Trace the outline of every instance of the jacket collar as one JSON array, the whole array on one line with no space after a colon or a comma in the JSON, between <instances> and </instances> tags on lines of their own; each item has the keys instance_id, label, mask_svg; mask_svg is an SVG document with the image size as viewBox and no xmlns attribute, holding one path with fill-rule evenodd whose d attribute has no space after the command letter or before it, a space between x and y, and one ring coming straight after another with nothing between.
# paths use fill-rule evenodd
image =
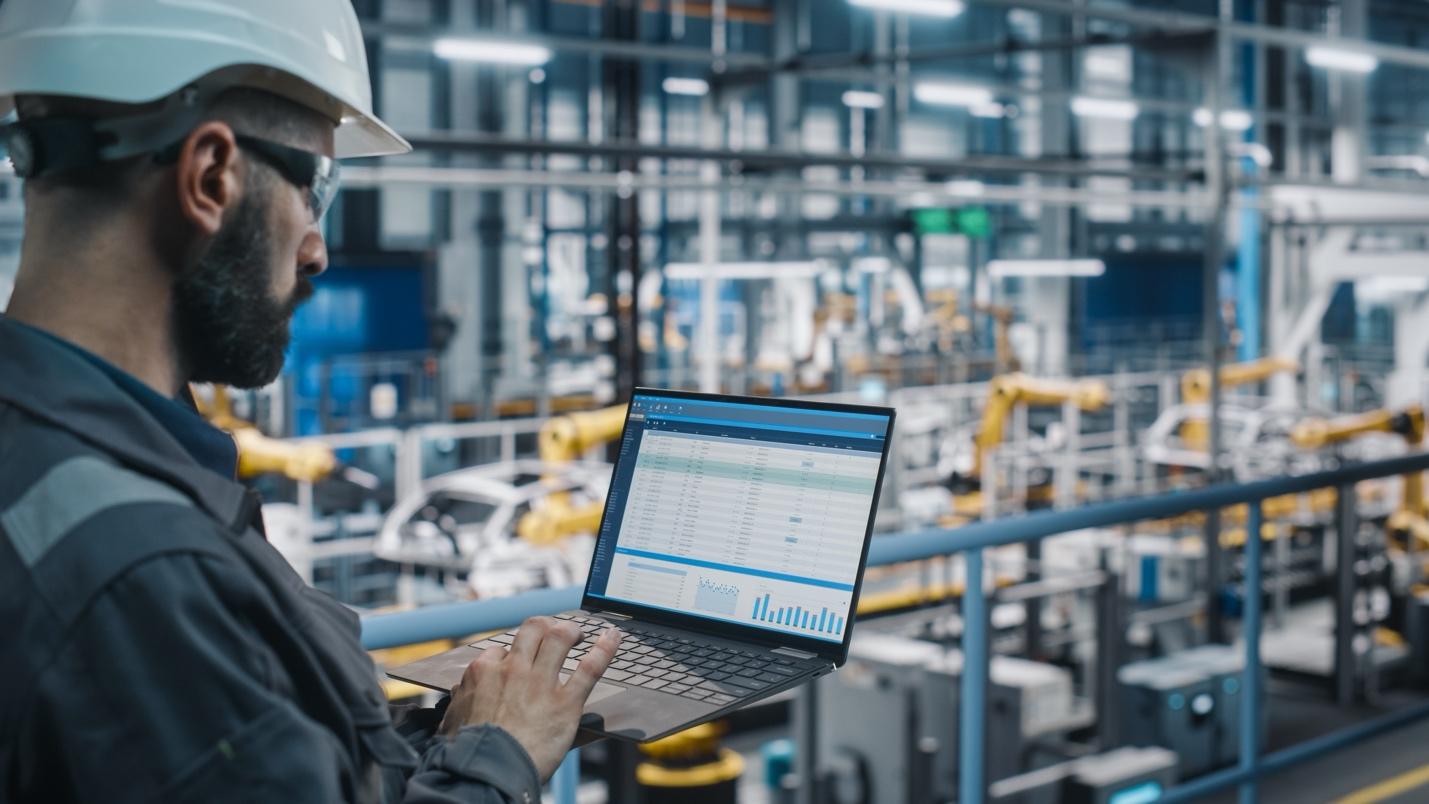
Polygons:
<instances>
[{"instance_id":1,"label":"jacket collar","mask_svg":"<svg viewBox=\"0 0 1429 804\"><path fill-rule=\"evenodd\" d=\"M71 350L0 316L0 399L96 447L132 469L164 481L183 492L212 515L229 526L244 526L251 513L244 487L202 467L160 423L101 370Z\"/></svg>"}]
</instances>

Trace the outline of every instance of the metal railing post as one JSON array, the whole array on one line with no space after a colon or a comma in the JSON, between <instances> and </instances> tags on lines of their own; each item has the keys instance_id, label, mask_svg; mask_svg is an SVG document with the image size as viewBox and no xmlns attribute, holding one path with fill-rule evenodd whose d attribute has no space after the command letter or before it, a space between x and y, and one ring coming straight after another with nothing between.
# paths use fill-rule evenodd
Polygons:
<instances>
[{"instance_id":1,"label":"metal railing post","mask_svg":"<svg viewBox=\"0 0 1429 804\"><path fill-rule=\"evenodd\" d=\"M1334 693L1336 702L1342 705L1352 702L1355 693L1356 661L1354 642L1356 627L1354 614L1355 588L1356 501L1354 486L1350 483L1337 486L1335 529L1336 533Z\"/></svg>"},{"instance_id":2,"label":"metal railing post","mask_svg":"<svg viewBox=\"0 0 1429 804\"><path fill-rule=\"evenodd\" d=\"M1099 562L1105 579L1095 592L1096 662L1093 689L1097 720L1097 738L1103 749L1119 745L1121 718L1117 685L1117 673L1122 662L1124 625L1121 620L1120 577L1114 570L1107 552L1102 550Z\"/></svg>"},{"instance_id":3,"label":"metal railing post","mask_svg":"<svg viewBox=\"0 0 1429 804\"><path fill-rule=\"evenodd\" d=\"M800 689L793 708L795 732L798 738L795 760L797 764L799 784L795 797L796 804L816 804L820 799L818 791L818 680L805 683Z\"/></svg>"},{"instance_id":4,"label":"metal railing post","mask_svg":"<svg viewBox=\"0 0 1429 804\"><path fill-rule=\"evenodd\" d=\"M1240 713L1240 768L1253 776L1240 786L1239 799L1242 804L1255 804L1258 799L1258 779L1254 774L1258 766L1261 705L1260 690L1261 665L1260 642L1262 622L1262 504L1254 501L1248 508L1245 553L1243 627L1243 637L1245 645L1245 661L1241 686L1242 698Z\"/></svg>"},{"instance_id":5,"label":"metal railing post","mask_svg":"<svg viewBox=\"0 0 1429 804\"><path fill-rule=\"evenodd\" d=\"M963 661L959 707L960 716L959 763L959 804L982 804L985 794L984 763L985 709L989 668L987 599L983 584L983 552L980 547L965 551L966 580L964 594L962 643Z\"/></svg>"},{"instance_id":6,"label":"metal railing post","mask_svg":"<svg viewBox=\"0 0 1429 804\"><path fill-rule=\"evenodd\" d=\"M552 777L550 783L552 796L557 804L576 804L579 781L579 750L570 750Z\"/></svg>"}]
</instances>

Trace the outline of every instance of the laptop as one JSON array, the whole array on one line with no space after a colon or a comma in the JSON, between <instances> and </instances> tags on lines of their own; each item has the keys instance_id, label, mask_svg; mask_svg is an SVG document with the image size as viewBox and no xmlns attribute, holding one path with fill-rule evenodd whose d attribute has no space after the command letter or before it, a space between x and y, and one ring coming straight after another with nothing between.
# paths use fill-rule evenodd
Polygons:
<instances>
[{"instance_id":1,"label":"laptop","mask_svg":"<svg viewBox=\"0 0 1429 804\"><path fill-rule=\"evenodd\" d=\"M580 726L601 736L640 741L659 739L832 672L846 660L894 422L894 410L880 407L704 394L637 388L629 407L580 609L555 616L577 624L585 636L563 665L571 672L604 629L614 626L625 635L618 653L589 699ZM514 630L388 671L391 677L441 691L451 690L480 651L507 648Z\"/></svg>"}]
</instances>

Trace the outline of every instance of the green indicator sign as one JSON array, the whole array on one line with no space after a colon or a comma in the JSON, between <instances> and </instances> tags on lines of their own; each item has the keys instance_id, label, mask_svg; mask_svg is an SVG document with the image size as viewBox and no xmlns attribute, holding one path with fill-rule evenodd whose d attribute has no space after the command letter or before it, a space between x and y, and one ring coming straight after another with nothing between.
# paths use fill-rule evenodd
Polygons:
<instances>
[{"instance_id":1,"label":"green indicator sign","mask_svg":"<svg viewBox=\"0 0 1429 804\"><path fill-rule=\"evenodd\" d=\"M983 207L961 207L959 208L924 208L911 210L911 217L914 229L918 234L963 234L975 238L988 238L991 233L991 220L987 209Z\"/></svg>"},{"instance_id":2,"label":"green indicator sign","mask_svg":"<svg viewBox=\"0 0 1429 804\"><path fill-rule=\"evenodd\" d=\"M991 236L992 228L990 215L986 207L964 207L957 210L957 225L961 232L972 238L984 239Z\"/></svg>"},{"instance_id":3,"label":"green indicator sign","mask_svg":"<svg viewBox=\"0 0 1429 804\"><path fill-rule=\"evenodd\" d=\"M957 232L954 210L939 208L927 208L925 209L915 209L911 211L913 225L918 234L948 234Z\"/></svg>"}]
</instances>

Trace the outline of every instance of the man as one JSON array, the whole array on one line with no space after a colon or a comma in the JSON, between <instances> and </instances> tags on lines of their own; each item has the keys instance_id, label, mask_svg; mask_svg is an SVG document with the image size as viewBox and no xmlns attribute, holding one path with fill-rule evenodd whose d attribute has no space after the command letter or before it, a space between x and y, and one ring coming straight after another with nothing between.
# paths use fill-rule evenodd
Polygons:
<instances>
[{"instance_id":1,"label":"man","mask_svg":"<svg viewBox=\"0 0 1429 804\"><path fill-rule=\"evenodd\" d=\"M525 624L508 653L488 652L471 665L444 711L418 710L394 727L351 612L305 585L262 538L256 497L235 482L233 442L197 417L185 389L190 381L257 387L273 381L281 367L291 316L328 262L319 222L335 190L335 157L405 152L410 146L372 115L363 41L349 0L123 0L6 0L0 7L0 116L16 107L19 119L0 133L25 185L25 239L13 296L0 325L0 658L0 801L31 801L532 801L571 745L585 700L616 649L618 636L605 633L565 682L561 664L581 635L568 624L541 619Z\"/></svg>"}]
</instances>

